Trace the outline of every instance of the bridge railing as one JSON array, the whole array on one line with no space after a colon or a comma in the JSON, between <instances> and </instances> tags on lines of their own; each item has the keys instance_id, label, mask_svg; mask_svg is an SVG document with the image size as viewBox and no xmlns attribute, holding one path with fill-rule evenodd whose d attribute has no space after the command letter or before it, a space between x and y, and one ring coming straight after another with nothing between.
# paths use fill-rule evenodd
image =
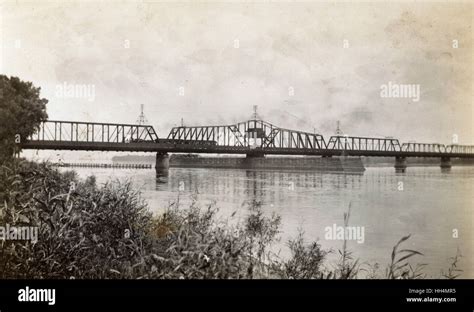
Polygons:
<instances>
[{"instance_id":1,"label":"bridge railing","mask_svg":"<svg viewBox=\"0 0 474 312\"><path fill-rule=\"evenodd\" d=\"M117 124L107 123L82 122L66 121L59 121L49 120L40 124L35 133L28 138L29 141L59 141L82 142L122 143L139 142L156 142L158 137L153 127L148 125Z\"/></svg>"},{"instance_id":2,"label":"bridge railing","mask_svg":"<svg viewBox=\"0 0 474 312\"><path fill-rule=\"evenodd\" d=\"M374 151L400 151L400 144L397 139L387 138L378 138L362 137L340 136L331 136L327 144L326 145L326 149L347 150Z\"/></svg>"}]
</instances>

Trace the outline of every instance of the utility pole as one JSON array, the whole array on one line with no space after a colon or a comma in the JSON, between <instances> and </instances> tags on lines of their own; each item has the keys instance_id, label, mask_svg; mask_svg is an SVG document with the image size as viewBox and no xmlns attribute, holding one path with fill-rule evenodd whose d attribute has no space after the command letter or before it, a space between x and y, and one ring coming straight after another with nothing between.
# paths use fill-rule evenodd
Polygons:
<instances>
[{"instance_id":1,"label":"utility pole","mask_svg":"<svg viewBox=\"0 0 474 312\"><path fill-rule=\"evenodd\" d=\"M340 128L340 122L338 119L337 123L337 127L335 135L336 134L338 136L342 136L343 134L343 132Z\"/></svg>"},{"instance_id":2,"label":"utility pole","mask_svg":"<svg viewBox=\"0 0 474 312\"><path fill-rule=\"evenodd\" d=\"M257 111L258 105L254 105L253 108L254 112L253 115L253 119L256 120L258 119Z\"/></svg>"},{"instance_id":3,"label":"utility pole","mask_svg":"<svg viewBox=\"0 0 474 312\"><path fill-rule=\"evenodd\" d=\"M149 122L148 121L145 116L144 113L144 104L142 104L140 105L141 109L141 112L137 120L137 123L140 125L145 125Z\"/></svg>"}]
</instances>

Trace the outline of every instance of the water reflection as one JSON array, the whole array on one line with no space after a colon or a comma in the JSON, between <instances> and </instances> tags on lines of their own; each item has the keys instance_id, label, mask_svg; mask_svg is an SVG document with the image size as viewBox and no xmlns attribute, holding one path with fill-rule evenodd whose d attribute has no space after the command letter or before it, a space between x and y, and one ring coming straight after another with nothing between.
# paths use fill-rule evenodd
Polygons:
<instances>
[{"instance_id":1,"label":"water reflection","mask_svg":"<svg viewBox=\"0 0 474 312\"><path fill-rule=\"evenodd\" d=\"M173 173L165 179L157 177L155 189L175 193L196 193L214 195L218 200L245 201L251 201L255 200L267 203L281 202L292 196L297 204L302 198L310 198L324 192L332 192L336 194L342 192L353 192L368 187L375 189L395 189L400 183L405 181L406 174L384 174L380 173L372 174L343 174L308 172L289 172L244 170L208 169L172 169Z\"/></svg>"}]
</instances>

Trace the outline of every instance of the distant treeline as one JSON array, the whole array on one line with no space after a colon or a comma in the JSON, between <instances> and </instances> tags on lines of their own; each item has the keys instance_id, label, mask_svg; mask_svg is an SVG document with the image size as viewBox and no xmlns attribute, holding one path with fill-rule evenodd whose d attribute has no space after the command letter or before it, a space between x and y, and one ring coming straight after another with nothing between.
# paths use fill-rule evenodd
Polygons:
<instances>
[{"instance_id":1,"label":"distant treeline","mask_svg":"<svg viewBox=\"0 0 474 312\"><path fill-rule=\"evenodd\" d=\"M133 155L117 156L113 156L112 159L113 162L135 162L144 163L142 162L150 163L154 163L156 158L157 157L153 154L149 155ZM174 154L170 156L172 157L170 158L196 158L200 156L196 154Z\"/></svg>"},{"instance_id":2,"label":"distant treeline","mask_svg":"<svg viewBox=\"0 0 474 312\"><path fill-rule=\"evenodd\" d=\"M113 162L147 162L154 163L156 158L156 155L152 154L148 155L133 155L117 156L113 156L112 159Z\"/></svg>"},{"instance_id":3,"label":"distant treeline","mask_svg":"<svg viewBox=\"0 0 474 312\"><path fill-rule=\"evenodd\" d=\"M135 155L115 156L111 157L113 162L123 162L146 163L154 163L156 157L153 153L149 155ZM393 157L362 157L363 164L368 167L375 166L388 166L392 167L394 163ZM439 158L407 158L407 165L418 166L439 166L440 160ZM452 159L452 165L474 165L474 160L470 159ZM170 158L196 158L201 156L195 154L173 154Z\"/></svg>"}]
</instances>

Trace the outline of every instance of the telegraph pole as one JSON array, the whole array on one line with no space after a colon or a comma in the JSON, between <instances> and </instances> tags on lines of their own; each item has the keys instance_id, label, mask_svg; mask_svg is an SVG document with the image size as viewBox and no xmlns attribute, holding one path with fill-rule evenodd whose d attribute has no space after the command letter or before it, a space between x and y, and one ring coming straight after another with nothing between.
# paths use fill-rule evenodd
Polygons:
<instances>
[{"instance_id":1,"label":"telegraph pole","mask_svg":"<svg viewBox=\"0 0 474 312\"><path fill-rule=\"evenodd\" d=\"M338 136L342 136L343 134L343 132L340 128L340 121L337 121L337 126L336 133L334 133Z\"/></svg>"},{"instance_id":2,"label":"telegraph pole","mask_svg":"<svg viewBox=\"0 0 474 312\"><path fill-rule=\"evenodd\" d=\"M254 111L253 116L253 120L257 120L258 118L257 112L258 106L259 105L254 105L253 108Z\"/></svg>"},{"instance_id":3,"label":"telegraph pole","mask_svg":"<svg viewBox=\"0 0 474 312\"><path fill-rule=\"evenodd\" d=\"M148 121L144 114L144 104L142 104L140 105L141 109L141 112L137 120L137 123L140 125L145 125L149 122Z\"/></svg>"}]
</instances>

